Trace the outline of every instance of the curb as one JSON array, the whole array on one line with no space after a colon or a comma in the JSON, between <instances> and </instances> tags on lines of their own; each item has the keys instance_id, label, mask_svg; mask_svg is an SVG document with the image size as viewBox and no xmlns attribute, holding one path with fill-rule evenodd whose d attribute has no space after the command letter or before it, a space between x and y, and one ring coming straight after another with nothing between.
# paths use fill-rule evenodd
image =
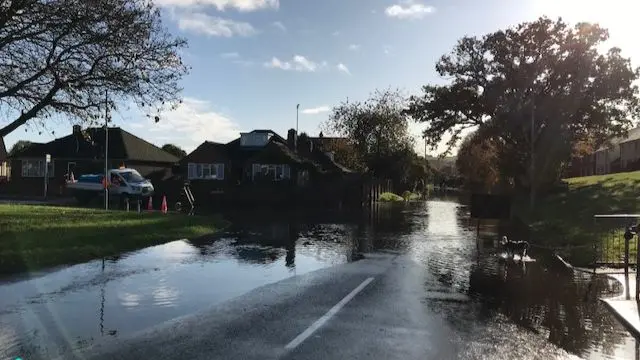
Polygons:
<instances>
[{"instance_id":1,"label":"curb","mask_svg":"<svg viewBox=\"0 0 640 360\"><path fill-rule=\"evenodd\" d=\"M617 311L616 311L611 302L616 301L628 301L626 300L613 300L600 298L599 300L604 303L609 312L623 325L626 330L633 335L636 339L640 339L640 330L634 326L623 316Z\"/></svg>"}]
</instances>

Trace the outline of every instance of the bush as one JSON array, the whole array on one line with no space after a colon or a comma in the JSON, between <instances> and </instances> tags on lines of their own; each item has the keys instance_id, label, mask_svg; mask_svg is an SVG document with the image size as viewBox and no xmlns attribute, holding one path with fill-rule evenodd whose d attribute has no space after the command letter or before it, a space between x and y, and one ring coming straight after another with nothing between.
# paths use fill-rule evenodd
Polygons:
<instances>
[{"instance_id":1,"label":"bush","mask_svg":"<svg viewBox=\"0 0 640 360\"><path fill-rule=\"evenodd\" d=\"M396 194L388 192L387 192L380 194L379 201L382 202L402 202L406 200L402 197Z\"/></svg>"}]
</instances>

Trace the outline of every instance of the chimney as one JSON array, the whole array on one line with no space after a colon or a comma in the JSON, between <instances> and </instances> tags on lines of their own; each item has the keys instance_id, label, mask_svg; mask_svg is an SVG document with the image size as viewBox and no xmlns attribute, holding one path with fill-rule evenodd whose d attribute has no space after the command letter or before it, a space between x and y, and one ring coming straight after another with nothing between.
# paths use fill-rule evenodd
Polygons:
<instances>
[{"instance_id":1,"label":"chimney","mask_svg":"<svg viewBox=\"0 0 640 360\"><path fill-rule=\"evenodd\" d=\"M288 129L287 140L287 145L291 150L296 151L297 151L297 134L295 129L290 129L289 131Z\"/></svg>"},{"instance_id":2,"label":"chimney","mask_svg":"<svg viewBox=\"0 0 640 360\"><path fill-rule=\"evenodd\" d=\"M80 134L81 132L81 125L73 125L72 128L72 134Z\"/></svg>"}]
</instances>

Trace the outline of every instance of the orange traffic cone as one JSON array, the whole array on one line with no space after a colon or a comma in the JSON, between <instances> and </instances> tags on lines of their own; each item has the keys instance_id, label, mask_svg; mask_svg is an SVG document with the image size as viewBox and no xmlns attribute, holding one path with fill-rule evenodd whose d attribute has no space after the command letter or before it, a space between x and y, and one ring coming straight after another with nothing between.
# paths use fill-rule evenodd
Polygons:
<instances>
[{"instance_id":1,"label":"orange traffic cone","mask_svg":"<svg viewBox=\"0 0 640 360\"><path fill-rule=\"evenodd\" d=\"M168 212L168 208L167 203L166 196L163 196L161 207L161 209L162 213L166 214Z\"/></svg>"},{"instance_id":2,"label":"orange traffic cone","mask_svg":"<svg viewBox=\"0 0 640 360\"><path fill-rule=\"evenodd\" d=\"M150 195L148 202L148 211L153 211L153 203L152 198Z\"/></svg>"}]
</instances>

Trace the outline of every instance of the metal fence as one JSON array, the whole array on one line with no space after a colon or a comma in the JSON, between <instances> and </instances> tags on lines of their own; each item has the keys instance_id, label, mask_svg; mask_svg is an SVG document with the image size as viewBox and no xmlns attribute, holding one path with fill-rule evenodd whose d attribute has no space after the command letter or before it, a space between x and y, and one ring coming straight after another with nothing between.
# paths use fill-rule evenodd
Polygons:
<instances>
[{"instance_id":1,"label":"metal fence","mask_svg":"<svg viewBox=\"0 0 640 360\"><path fill-rule=\"evenodd\" d=\"M638 225L640 222L640 214L613 214L609 215L595 215L593 231L595 253L594 266L599 267L622 267L637 266L638 262Z\"/></svg>"}]
</instances>

